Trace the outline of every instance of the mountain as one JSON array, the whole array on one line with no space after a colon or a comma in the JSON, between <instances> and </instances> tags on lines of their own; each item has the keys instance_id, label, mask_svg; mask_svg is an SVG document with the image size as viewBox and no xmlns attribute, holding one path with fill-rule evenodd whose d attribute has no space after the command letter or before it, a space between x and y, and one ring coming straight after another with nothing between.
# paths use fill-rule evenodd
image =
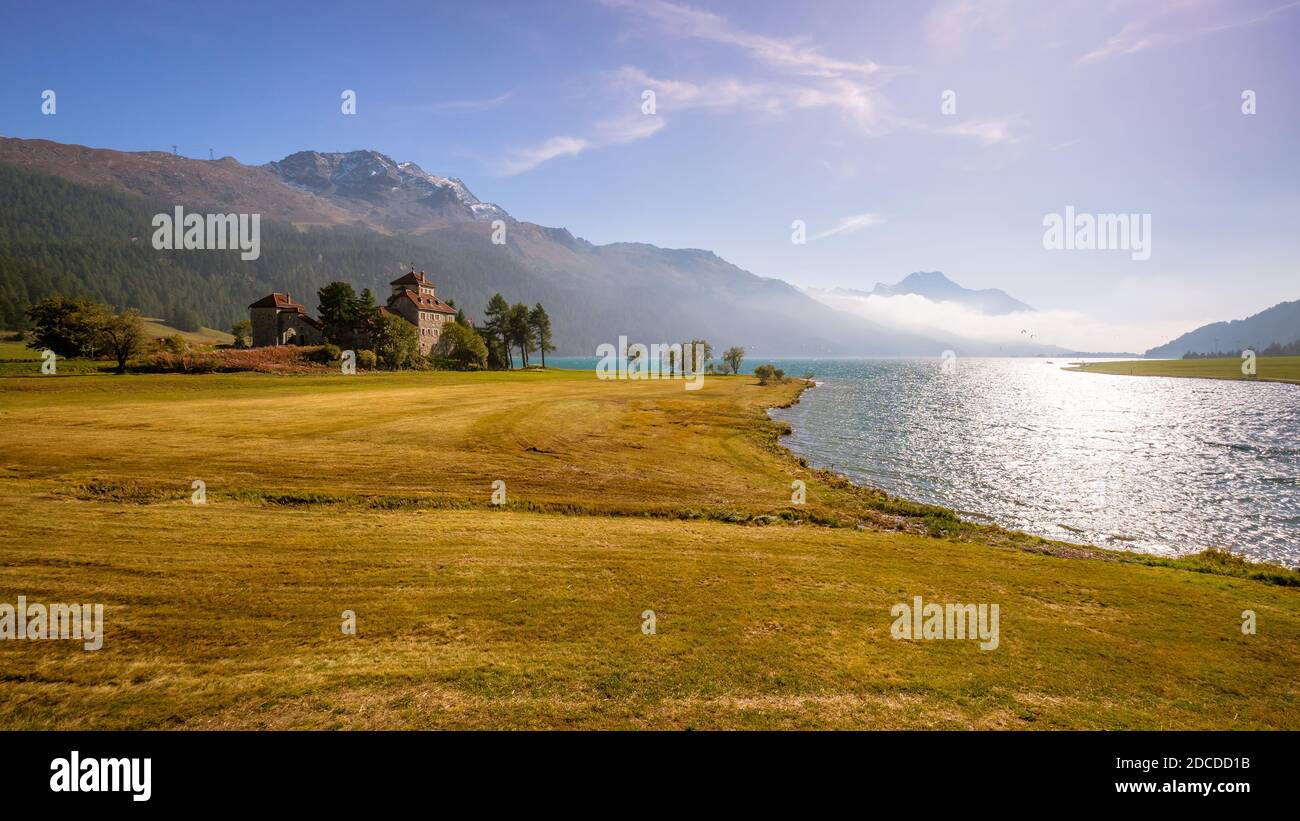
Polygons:
<instances>
[{"instance_id":1,"label":"mountain","mask_svg":"<svg viewBox=\"0 0 1300 821\"><path fill-rule=\"evenodd\" d=\"M324 198L345 209L352 209L357 200L365 201L374 207L365 215L388 230L419 231L464 222L501 220L514 221L501 207L478 200L460 179L430 175L411 162L397 163L380 152L361 150L344 153L299 152L266 166L287 184Z\"/></svg>"},{"instance_id":2,"label":"mountain","mask_svg":"<svg viewBox=\"0 0 1300 821\"><path fill-rule=\"evenodd\" d=\"M997 315L1020 312L1030 312L1035 310L1030 306L1013 298L1000 289L968 289L951 280L941 272L914 272L896 284L877 283L871 292L842 289L851 294L865 296L872 295L886 297L910 294L922 296L937 302L952 302L961 304L986 314Z\"/></svg>"},{"instance_id":3,"label":"mountain","mask_svg":"<svg viewBox=\"0 0 1300 821\"><path fill-rule=\"evenodd\" d=\"M1284 345L1300 340L1300 300L1280 303L1245 319L1211 323L1184 334L1170 342L1147 351L1144 356L1154 358L1180 358L1187 353L1210 353L1226 351L1239 351L1249 348L1259 351L1275 343Z\"/></svg>"},{"instance_id":4,"label":"mountain","mask_svg":"<svg viewBox=\"0 0 1300 821\"><path fill-rule=\"evenodd\" d=\"M160 152L122 152L36 140L0 139L0 324L19 325L25 305L53 292L92 297L169 318L192 308L208 327L225 327L246 315L246 305L271 291L288 291L314 308L314 291L331 280L346 280L386 297L389 283L411 264L430 273L442 297L452 299L471 316L479 315L488 298L498 290L512 302L543 303L552 317L559 353L592 355L597 345L624 336L643 343L707 337L717 349L742 344L753 357L787 355L932 355L948 346L908 332L887 330L825 306L784 281L754 275L702 249L665 249L638 243L591 244L566 230L515 220L498 206L478 200L459 179L434 175L371 150L334 153L303 151L262 166L244 165L231 158L196 160ZM261 213L261 255L257 260L241 261L235 251L155 251L151 245L151 217L180 205L188 212ZM491 242L496 220L506 223L505 244Z\"/></svg>"}]
</instances>

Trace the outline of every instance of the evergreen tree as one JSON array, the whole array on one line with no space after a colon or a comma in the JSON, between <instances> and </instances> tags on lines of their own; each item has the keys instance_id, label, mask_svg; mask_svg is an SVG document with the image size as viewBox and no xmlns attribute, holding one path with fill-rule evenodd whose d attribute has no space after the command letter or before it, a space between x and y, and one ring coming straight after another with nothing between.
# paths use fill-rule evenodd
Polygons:
<instances>
[{"instance_id":1,"label":"evergreen tree","mask_svg":"<svg viewBox=\"0 0 1300 821\"><path fill-rule=\"evenodd\" d=\"M534 346L534 334L530 319L530 313L528 307L520 301L509 308L507 324L509 338L520 348L522 366L527 367L529 363L528 353Z\"/></svg>"},{"instance_id":2,"label":"evergreen tree","mask_svg":"<svg viewBox=\"0 0 1300 821\"><path fill-rule=\"evenodd\" d=\"M499 367L511 367L509 350L510 344L509 322L511 310L509 305L500 293L495 293L489 301L484 312L485 321L482 332L486 339L490 353L494 355Z\"/></svg>"},{"instance_id":3,"label":"evergreen tree","mask_svg":"<svg viewBox=\"0 0 1300 821\"><path fill-rule=\"evenodd\" d=\"M534 306L529 315L529 321L533 331L534 340L541 354L542 368L546 368L545 356L546 352L556 350L552 337L552 331L550 319L540 302Z\"/></svg>"}]
</instances>

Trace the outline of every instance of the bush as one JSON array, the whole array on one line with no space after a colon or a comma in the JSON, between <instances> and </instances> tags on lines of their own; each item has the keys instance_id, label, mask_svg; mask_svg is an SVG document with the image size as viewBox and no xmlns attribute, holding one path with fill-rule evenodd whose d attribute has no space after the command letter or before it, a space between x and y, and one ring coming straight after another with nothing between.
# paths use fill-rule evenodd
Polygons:
<instances>
[{"instance_id":1,"label":"bush","mask_svg":"<svg viewBox=\"0 0 1300 821\"><path fill-rule=\"evenodd\" d=\"M342 352L338 346L327 343L319 347L309 350L307 356L310 361L320 364L327 365L340 360L342 356Z\"/></svg>"},{"instance_id":2,"label":"bush","mask_svg":"<svg viewBox=\"0 0 1300 821\"><path fill-rule=\"evenodd\" d=\"M766 385L773 382L781 383L786 381L784 371L769 363L758 366L754 370L754 375L758 377L761 385Z\"/></svg>"},{"instance_id":3,"label":"bush","mask_svg":"<svg viewBox=\"0 0 1300 821\"><path fill-rule=\"evenodd\" d=\"M426 364L419 352L419 337L415 326L399 315L389 313L383 315L377 324L373 334L376 356L385 369L394 370L409 368L418 368Z\"/></svg>"},{"instance_id":4,"label":"bush","mask_svg":"<svg viewBox=\"0 0 1300 821\"><path fill-rule=\"evenodd\" d=\"M160 337L156 339L157 350L163 353L178 354L184 354L188 349L188 342L184 336L180 334L174 334L167 337Z\"/></svg>"},{"instance_id":5,"label":"bush","mask_svg":"<svg viewBox=\"0 0 1300 821\"><path fill-rule=\"evenodd\" d=\"M365 349L356 351L356 363L359 368L366 370L374 370L377 365L377 354L372 350Z\"/></svg>"},{"instance_id":6,"label":"bush","mask_svg":"<svg viewBox=\"0 0 1300 821\"><path fill-rule=\"evenodd\" d=\"M487 348L481 336L474 330L466 326L453 322L445 325L430 359L436 367L454 370L481 370L487 366Z\"/></svg>"},{"instance_id":7,"label":"bush","mask_svg":"<svg viewBox=\"0 0 1300 821\"><path fill-rule=\"evenodd\" d=\"M178 310L173 320L173 324L182 331L195 332L202 330L202 320L198 313L193 309L188 307L183 307Z\"/></svg>"}]
</instances>

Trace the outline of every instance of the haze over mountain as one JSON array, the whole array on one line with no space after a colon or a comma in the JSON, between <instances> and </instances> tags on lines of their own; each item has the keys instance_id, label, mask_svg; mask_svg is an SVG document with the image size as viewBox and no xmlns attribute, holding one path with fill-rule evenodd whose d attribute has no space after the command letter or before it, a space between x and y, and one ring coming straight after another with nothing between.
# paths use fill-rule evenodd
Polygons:
<instances>
[{"instance_id":1,"label":"haze over mountain","mask_svg":"<svg viewBox=\"0 0 1300 821\"><path fill-rule=\"evenodd\" d=\"M1211 323L1188 332L1165 344L1148 350L1144 356L1155 358L1179 358L1188 353L1208 353L1243 350L1250 348L1259 351L1275 343L1284 345L1300 340L1300 300L1281 303L1244 319Z\"/></svg>"},{"instance_id":2,"label":"haze over mountain","mask_svg":"<svg viewBox=\"0 0 1300 821\"><path fill-rule=\"evenodd\" d=\"M1032 307L1010 296L1002 290L993 288L976 290L966 288L954 282L941 272L914 272L894 285L879 283L868 293L852 289L840 289L852 295L873 295L887 297L909 294L923 296L935 302L952 302L967 306L985 314L998 315L1020 312L1033 312Z\"/></svg>"},{"instance_id":3,"label":"haze over mountain","mask_svg":"<svg viewBox=\"0 0 1300 821\"><path fill-rule=\"evenodd\" d=\"M902 333L910 333L943 341L945 349L951 349L962 355L1073 355L1081 352L1051 343L1054 335L1081 322L1083 318L1059 312L1041 312L997 289L968 289L937 272L914 272L895 284L879 283L870 291L849 288L807 289L809 295L829 306L859 317L864 321ZM1094 352L1098 355L1131 355L1124 352Z\"/></svg>"}]
</instances>

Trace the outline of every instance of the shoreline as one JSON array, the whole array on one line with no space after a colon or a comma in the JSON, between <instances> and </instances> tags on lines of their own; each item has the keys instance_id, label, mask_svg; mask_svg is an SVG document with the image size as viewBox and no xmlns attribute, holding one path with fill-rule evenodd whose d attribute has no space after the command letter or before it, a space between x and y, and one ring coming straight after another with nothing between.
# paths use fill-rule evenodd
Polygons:
<instances>
[{"instance_id":1,"label":"shoreline","mask_svg":"<svg viewBox=\"0 0 1300 821\"><path fill-rule=\"evenodd\" d=\"M1259 357L1256 361L1257 375L1246 375L1241 372L1243 360L1235 358L1126 360L1099 362L1072 362L1061 370L1078 373L1094 373L1106 375L1205 379L1209 380L1282 384L1300 384L1300 356L1277 357Z\"/></svg>"},{"instance_id":2,"label":"shoreline","mask_svg":"<svg viewBox=\"0 0 1300 821\"><path fill-rule=\"evenodd\" d=\"M990 516L963 512L946 505L906 499L877 486L860 484L850 477L831 468L813 466L808 457L795 451L780 439L793 432L793 425L788 420L772 418L771 412L792 407L800 402L805 392L817 386L817 382L795 378L804 383L788 402L767 408L767 420L779 427L778 444L800 467L831 477L835 480L867 492L877 493L909 505L935 509L960 519L973 527L985 529L1054 546L1053 555L1081 558L1115 559L1143 564L1155 563L1176 566L1181 562L1207 556L1218 558L1219 554L1226 554L1241 562L1262 569L1276 568L1289 573L1300 573L1300 566L1290 566L1273 561L1256 559L1221 548L1210 547L1190 550L1172 556L1121 547L1109 548L1090 542L1078 542L1036 534L1003 525ZM984 521L972 521L977 518Z\"/></svg>"}]
</instances>

